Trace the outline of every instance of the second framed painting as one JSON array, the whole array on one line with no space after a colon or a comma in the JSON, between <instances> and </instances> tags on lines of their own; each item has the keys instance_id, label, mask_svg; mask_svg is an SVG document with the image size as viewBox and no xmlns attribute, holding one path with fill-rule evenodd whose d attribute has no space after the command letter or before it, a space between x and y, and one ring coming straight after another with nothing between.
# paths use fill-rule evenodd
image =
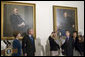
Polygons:
<instances>
[{"instance_id":1,"label":"second framed painting","mask_svg":"<svg viewBox=\"0 0 85 57\"><path fill-rule=\"evenodd\" d=\"M13 39L13 32L16 31L20 31L21 33L25 33L26 32L28 28L32 28L34 31L34 37L36 37L36 11L35 13L36 10L35 9L36 5L31 3L26 3L18 2L14 2L2 1L1 4L1 39Z\"/></svg>"},{"instance_id":2,"label":"second framed painting","mask_svg":"<svg viewBox=\"0 0 85 57\"><path fill-rule=\"evenodd\" d=\"M53 27L54 29L52 30L56 31L59 36L65 36L65 31L68 30L69 30L72 35L73 31L78 31L78 25L77 12L77 8L76 7L72 7L60 6L53 6Z\"/></svg>"}]
</instances>

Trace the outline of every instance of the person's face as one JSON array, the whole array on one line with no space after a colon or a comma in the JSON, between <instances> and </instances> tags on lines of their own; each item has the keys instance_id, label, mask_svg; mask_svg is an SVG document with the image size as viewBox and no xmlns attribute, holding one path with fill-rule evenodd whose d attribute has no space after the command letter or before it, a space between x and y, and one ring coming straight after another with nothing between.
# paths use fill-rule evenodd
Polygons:
<instances>
[{"instance_id":1,"label":"person's face","mask_svg":"<svg viewBox=\"0 0 85 57\"><path fill-rule=\"evenodd\" d=\"M53 33L53 36L56 37L57 36L56 33Z\"/></svg>"},{"instance_id":2,"label":"person's face","mask_svg":"<svg viewBox=\"0 0 85 57\"><path fill-rule=\"evenodd\" d=\"M70 32L68 31L66 31L66 36L70 36Z\"/></svg>"},{"instance_id":3,"label":"person's face","mask_svg":"<svg viewBox=\"0 0 85 57\"><path fill-rule=\"evenodd\" d=\"M73 37L76 37L78 35L75 33L73 33Z\"/></svg>"},{"instance_id":4,"label":"person's face","mask_svg":"<svg viewBox=\"0 0 85 57\"><path fill-rule=\"evenodd\" d=\"M20 38L21 36L20 32L17 36L17 38Z\"/></svg>"},{"instance_id":5,"label":"person's face","mask_svg":"<svg viewBox=\"0 0 85 57\"><path fill-rule=\"evenodd\" d=\"M64 12L64 17L67 17L67 12Z\"/></svg>"},{"instance_id":6,"label":"person's face","mask_svg":"<svg viewBox=\"0 0 85 57\"><path fill-rule=\"evenodd\" d=\"M28 33L32 35L34 34L33 29L30 29Z\"/></svg>"},{"instance_id":7,"label":"person's face","mask_svg":"<svg viewBox=\"0 0 85 57\"><path fill-rule=\"evenodd\" d=\"M79 39L79 41L83 40L80 38L82 37L77 38Z\"/></svg>"},{"instance_id":8,"label":"person's face","mask_svg":"<svg viewBox=\"0 0 85 57\"><path fill-rule=\"evenodd\" d=\"M16 14L18 13L18 9L16 8L15 7L13 11L15 15Z\"/></svg>"}]
</instances>

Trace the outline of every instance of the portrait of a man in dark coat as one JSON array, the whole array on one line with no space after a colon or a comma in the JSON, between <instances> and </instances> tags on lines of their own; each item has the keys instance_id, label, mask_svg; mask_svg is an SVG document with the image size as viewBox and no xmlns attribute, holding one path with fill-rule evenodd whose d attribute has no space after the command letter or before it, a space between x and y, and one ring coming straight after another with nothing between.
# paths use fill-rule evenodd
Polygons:
<instances>
[{"instance_id":1,"label":"portrait of a man in dark coat","mask_svg":"<svg viewBox=\"0 0 85 57\"><path fill-rule=\"evenodd\" d=\"M25 23L25 22L20 15L19 16L18 9L16 8L13 9L13 14L10 15L11 26L12 26L13 31L17 31L24 32L25 29L26 31L26 27L27 25Z\"/></svg>"},{"instance_id":2,"label":"portrait of a man in dark coat","mask_svg":"<svg viewBox=\"0 0 85 57\"><path fill-rule=\"evenodd\" d=\"M25 33L26 32L28 28L32 28L35 29L32 27L36 27L34 25L35 21L34 20L35 18L34 17L35 15L33 9L35 9L31 6L19 5L6 4L4 5L3 18L4 16L3 21L3 36L6 37L12 37L13 36L13 32L16 31L20 31L22 34L22 36L24 32Z\"/></svg>"},{"instance_id":3,"label":"portrait of a man in dark coat","mask_svg":"<svg viewBox=\"0 0 85 57\"><path fill-rule=\"evenodd\" d=\"M61 33L62 36L65 36L65 31L68 30L71 32L72 35L73 31L75 31L75 11L74 10L64 9L57 9L57 28L59 29L57 29L59 33Z\"/></svg>"}]
</instances>

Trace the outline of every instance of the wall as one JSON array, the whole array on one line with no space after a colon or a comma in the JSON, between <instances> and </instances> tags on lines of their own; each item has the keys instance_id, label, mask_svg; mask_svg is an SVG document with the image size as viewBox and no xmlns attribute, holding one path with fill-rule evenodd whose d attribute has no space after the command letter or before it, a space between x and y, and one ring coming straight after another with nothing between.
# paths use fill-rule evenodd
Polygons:
<instances>
[{"instance_id":1,"label":"wall","mask_svg":"<svg viewBox=\"0 0 85 57\"><path fill-rule=\"evenodd\" d=\"M84 35L84 2L82 1L17 1L17 2L31 3L35 3L36 5L36 37L40 39L41 40L41 44L45 47L47 39L48 39L48 37L53 30L53 5L54 5L58 6L56 5L63 6L76 7L78 8L78 27L79 31L81 31ZM16 1L15 1L15 2L16 2Z\"/></svg>"}]
</instances>

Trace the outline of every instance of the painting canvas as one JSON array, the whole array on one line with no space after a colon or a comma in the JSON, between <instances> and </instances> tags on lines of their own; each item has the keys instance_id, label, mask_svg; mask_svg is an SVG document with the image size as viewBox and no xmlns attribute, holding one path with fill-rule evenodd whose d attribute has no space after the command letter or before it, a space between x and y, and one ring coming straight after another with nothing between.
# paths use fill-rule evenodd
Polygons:
<instances>
[{"instance_id":1,"label":"painting canvas","mask_svg":"<svg viewBox=\"0 0 85 57\"><path fill-rule=\"evenodd\" d=\"M26 32L28 28L33 28L34 32L34 37L36 33L35 29L36 31L35 17L35 4L24 3L16 2L2 2L2 16L1 21L2 19L1 23L2 21L2 28L1 26L2 30L1 29L2 33L1 31L2 37L2 39L12 39L13 35L13 32L16 31L20 31L21 33L25 33Z\"/></svg>"},{"instance_id":2,"label":"painting canvas","mask_svg":"<svg viewBox=\"0 0 85 57\"><path fill-rule=\"evenodd\" d=\"M59 36L65 36L65 31L68 30L69 30L72 35L73 31L78 31L78 26L77 22L78 24L77 17L77 8L76 7L72 7L58 6L53 6L54 13L53 17L54 15L54 31L56 31Z\"/></svg>"}]
</instances>

